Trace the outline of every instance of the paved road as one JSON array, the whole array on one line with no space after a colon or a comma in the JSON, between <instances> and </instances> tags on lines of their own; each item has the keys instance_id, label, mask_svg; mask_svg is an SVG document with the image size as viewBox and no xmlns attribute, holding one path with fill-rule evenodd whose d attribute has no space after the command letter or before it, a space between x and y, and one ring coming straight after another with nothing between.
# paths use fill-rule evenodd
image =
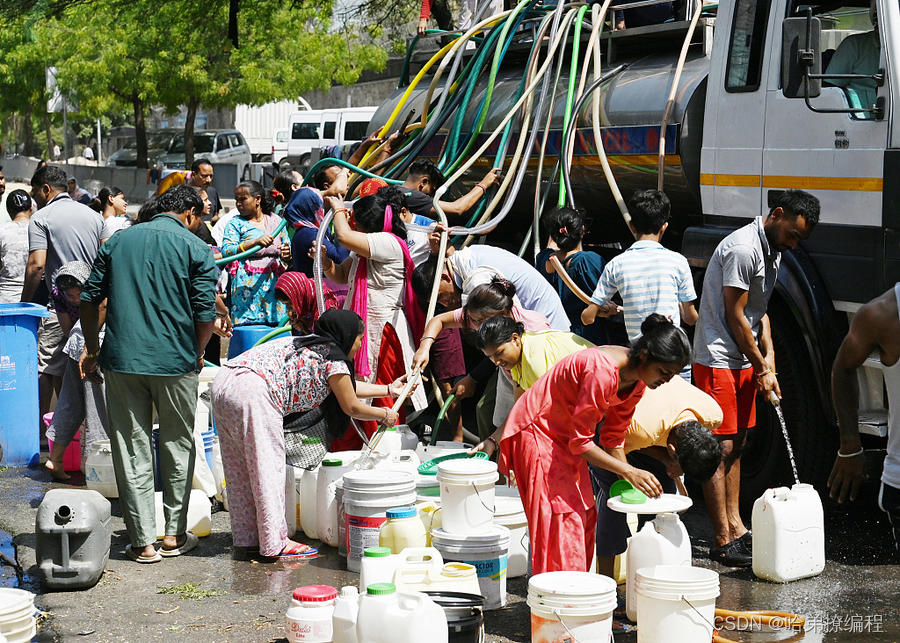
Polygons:
<instances>
[{"instance_id":1,"label":"paved road","mask_svg":"<svg viewBox=\"0 0 900 643\"><path fill-rule=\"evenodd\" d=\"M113 547L107 571L97 586L87 591L51 592L40 595L36 604L49 614L40 629L38 641L130 642L169 641L188 634L198 641L270 641L282 638L283 618L292 588L317 582L337 586L354 583L359 577L342 569L335 551L325 546L323 556L311 562L264 564L231 560L228 514L224 512L213 515L213 533L191 554L144 567L123 558L124 527L120 517L114 517ZM900 566L889 563L891 553L886 521L874 507L863 505L848 512L829 510L826 522L828 565L821 576L785 585L756 581L748 571L725 570L701 558L708 546L709 524L701 508L696 507L683 516L695 549L695 564L713 567L721 572L721 594L717 606L732 609L779 609L801 613L812 619L820 631L807 633L801 638L772 635L727 634L731 640L769 642L774 640L881 643L900 641ZM8 469L0 473L0 528L13 534L19 560L28 569L34 565L34 517L43 494L54 486L42 470ZM509 581L509 607L486 615L487 642L529 641L529 611L524 602L526 586L523 578ZM190 582L221 594L194 601L157 593L158 588ZM617 643L637 641L635 633L616 636ZM40 585L32 578L25 586L40 594ZM114 501L113 514L120 514Z\"/></svg>"}]
</instances>

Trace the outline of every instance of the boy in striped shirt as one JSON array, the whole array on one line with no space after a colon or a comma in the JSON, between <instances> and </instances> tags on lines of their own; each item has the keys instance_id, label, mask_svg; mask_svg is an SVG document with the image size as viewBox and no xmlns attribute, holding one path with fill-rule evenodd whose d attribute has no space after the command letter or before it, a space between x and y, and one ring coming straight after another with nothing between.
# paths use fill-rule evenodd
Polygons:
<instances>
[{"instance_id":1,"label":"boy in striped shirt","mask_svg":"<svg viewBox=\"0 0 900 643\"><path fill-rule=\"evenodd\" d=\"M681 255L663 247L660 241L667 228L671 210L670 201L662 191L645 190L633 193L628 205L631 218L629 227L636 240L626 251L611 260L606 266L591 299L592 303L582 312L581 319L586 326L592 324L598 316L608 317L624 310L626 330L631 343L638 338L642 321L652 313L662 314L676 323L681 321L692 326L697 320L698 314L693 304L696 294L687 260ZM617 291L623 299L623 308L610 301Z\"/></svg>"}]
</instances>

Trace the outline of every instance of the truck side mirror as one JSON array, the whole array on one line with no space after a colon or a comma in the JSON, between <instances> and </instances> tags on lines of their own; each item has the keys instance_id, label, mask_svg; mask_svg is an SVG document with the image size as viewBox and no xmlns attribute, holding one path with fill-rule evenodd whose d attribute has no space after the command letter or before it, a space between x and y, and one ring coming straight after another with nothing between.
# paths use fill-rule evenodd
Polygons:
<instances>
[{"instance_id":1,"label":"truck side mirror","mask_svg":"<svg viewBox=\"0 0 900 643\"><path fill-rule=\"evenodd\" d=\"M821 75L821 50L820 45L821 21L808 15L805 17L793 17L784 19L782 30L782 87L785 96L789 98L818 97L821 93L822 81L817 78L804 79L806 74ZM804 83L808 83L808 95L804 89Z\"/></svg>"}]
</instances>

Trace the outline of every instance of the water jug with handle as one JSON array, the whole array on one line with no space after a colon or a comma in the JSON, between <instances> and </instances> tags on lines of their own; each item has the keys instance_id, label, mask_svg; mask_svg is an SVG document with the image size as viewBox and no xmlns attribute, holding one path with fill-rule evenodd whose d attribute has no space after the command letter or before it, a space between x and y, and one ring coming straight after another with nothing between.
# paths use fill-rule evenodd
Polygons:
<instances>
[{"instance_id":1,"label":"water jug with handle","mask_svg":"<svg viewBox=\"0 0 900 643\"><path fill-rule=\"evenodd\" d=\"M91 446L85 464L85 483L88 488L96 491L107 498L119 498L117 483L113 466L111 444L110 440L96 440Z\"/></svg>"},{"instance_id":2,"label":"water jug with handle","mask_svg":"<svg viewBox=\"0 0 900 643\"><path fill-rule=\"evenodd\" d=\"M392 583L376 583L368 587L366 594L361 597L357 621L357 643L448 643L447 621L443 609L423 593L398 593Z\"/></svg>"},{"instance_id":3,"label":"water jug with handle","mask_svg":"<svg viewBox=\"0 0 900 643\"><path fill-rule=\"evenodd\" d=\"M811 484L795 484L790 489L783 487L768 490L754 502L752 514L753 545L752 568L756 577L777 582L787 582L816 575L823 571L825 563L823 508L818 494Z\"/></svg>"},{"instance_id":4,"label":"water jug with handle","mask_svg":"<svg viewBox=\"0 0 900 643\"><path fill-rule=\"evenodd\" d=\"M356 627L359 607L359 590L353 586L344 586L336 600L333 615L333 643L357 643Z\"/></svg>"},{"instance_id":5,"label":"water jug with handle","mask_svg":"<svg viewBox=\"0 0 900 643\"><path fill-rule=\"evenodd\" d=\"M333 547L338 547L339 531L336 491L336 486L345 473L353 469L352 464L345 464L342 458L333 457L329 454L321 463L317 479L316 502L318 516L317 529L320 540Z\"/></svg>"},{"instance_id":6,"label":"water jug with handle","mask_svg":"<svg viewBox=\"0 0 900 643\"><path fill-rule=\"evenodd\" d=\"M636 571L644 567L659 565L691 565L691 549L689 537L683 524L675 513L665 513L659 515L653 520L646 523L629 541L626 553L627 566L626 575L626 614L631 621L637 621Z\"/></svg>"}]
</instances>

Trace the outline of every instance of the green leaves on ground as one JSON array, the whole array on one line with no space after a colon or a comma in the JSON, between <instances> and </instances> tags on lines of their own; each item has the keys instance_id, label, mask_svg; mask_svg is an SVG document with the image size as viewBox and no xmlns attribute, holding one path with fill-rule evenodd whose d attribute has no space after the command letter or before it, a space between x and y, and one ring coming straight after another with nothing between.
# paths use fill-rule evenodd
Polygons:
<instances>
[{"instance_id":1,"label":"green leaves on ground","mask_svg":"<svg viewBox=\"0 0 900 643\"><path fill-rule=\"evenodd\" d=\"M205 598L223 595L225 592L218 590L203 590L200 585L188 582L180 585L172 586L157 586L157 594L161 594L176 595L182 599L201 600Z\"/></svg>"}]
</instances>

